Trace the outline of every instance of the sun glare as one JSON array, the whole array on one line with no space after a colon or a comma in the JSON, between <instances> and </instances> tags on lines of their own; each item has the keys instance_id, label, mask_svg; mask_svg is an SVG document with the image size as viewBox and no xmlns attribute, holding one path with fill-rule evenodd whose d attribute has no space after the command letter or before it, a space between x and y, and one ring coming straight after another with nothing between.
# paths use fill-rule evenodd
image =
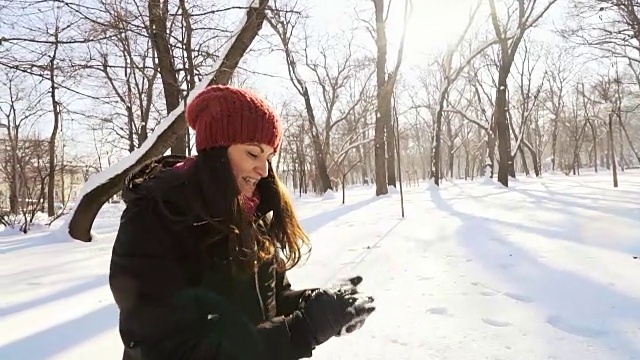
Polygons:
<instances>
[{"instance_id":1,"label":"sun glare","mask_svg":"<svg viewBox=\"0 0 640 360\"><path fill-rule=\"evenodd\" d=\"M424 62L425 56L439 52L458 39L467 23L470 10L476 4L476 0L413 0L413 11L407 29L404 57L406 62ZM399 41L402 30L402 10L398 2L393 2L398 9L394 15L394 20L390 27L390 36Z\"/></svg>"}]
</instances>

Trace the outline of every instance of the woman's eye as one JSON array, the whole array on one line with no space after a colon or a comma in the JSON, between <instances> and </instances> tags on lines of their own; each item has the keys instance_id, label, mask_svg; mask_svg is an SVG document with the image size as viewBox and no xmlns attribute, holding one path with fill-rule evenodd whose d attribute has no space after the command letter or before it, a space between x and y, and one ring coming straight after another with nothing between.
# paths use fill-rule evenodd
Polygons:
<instances>
[{"instance_id":1,"label":"woman's eye","mask_svg":"<svg viewBox=\"0 0 640 360\"><path fill-rule=\"evenodd\" d=\"M247 152L247 153L250 157L254 159L258 158L258 155L255 154L251 152Z\"/></svg>"}]
</instances>

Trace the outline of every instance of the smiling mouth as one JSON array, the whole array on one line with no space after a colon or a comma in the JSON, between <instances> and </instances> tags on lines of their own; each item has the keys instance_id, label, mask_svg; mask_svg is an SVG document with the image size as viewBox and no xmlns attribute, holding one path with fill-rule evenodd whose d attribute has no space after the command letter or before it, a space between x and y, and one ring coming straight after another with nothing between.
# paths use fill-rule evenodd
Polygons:
<instances>
[{"instance_id":1,"label":"smiling mouth","mask_svg":"<svg viewBox=\"0 0 640 360\"><path fill-rule=\"evenodd\" d=\"M242 177L243 182L248 185L254 187L255 187L258 181L259 180L254 178L248 177Z\"/></svg>"}]
</instances>

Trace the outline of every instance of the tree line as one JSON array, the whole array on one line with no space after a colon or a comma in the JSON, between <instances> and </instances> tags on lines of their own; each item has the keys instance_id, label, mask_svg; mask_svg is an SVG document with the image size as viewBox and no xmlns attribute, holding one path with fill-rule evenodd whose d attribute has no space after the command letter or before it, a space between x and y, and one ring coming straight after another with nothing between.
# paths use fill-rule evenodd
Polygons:
<instances>
[{"instance_id":1,"label":"tree line","mask_svg":"<svg viewBox=\"0 0 640 360\"><path fill-rule=\"evenodd\" d=\"M420 65L405 65L407 22L416 21L413 1L370 0L356 3L346 29L319 29L310 25L315 12L299 1L265 0L247 2L186 0L50 1L17 0L0 2L0 128L3 150L1 158L0 220L8 225L23 224L24 232L37 213L44 211L52 219L65 212L66 203L76 200L69 231L75 239L89 241L91 224L103 204L116 196L125 178L145 160L165 153L193 155L193 139L184 120L183 110L190 97L206 84L231 84L252 87L256 78L272 77L285 86L287 95L276 104L286 124L281 156L276 157L276 170L296 193L335 191L349 184L375 184L375 195L385 195L402 180L406 186L428 180L438 186L443 179L493 177L506 187L517 174L539 176L547 170L578 174L584 167L612 169L613 184L617 186L617 172L640 164L640 128L637 117L640 68L637 6L630 2L603 0L474 0L458 17L465 25L452 43L425 57ZM277 56L284 71L275 75L255 60L265 56ZM550 20L553 14L562 14L565 20L560 27ZM99 183L94 175L107 172L109 176ZM544 32L552 42L539 39Z\"/></svg>"}]
</instances>

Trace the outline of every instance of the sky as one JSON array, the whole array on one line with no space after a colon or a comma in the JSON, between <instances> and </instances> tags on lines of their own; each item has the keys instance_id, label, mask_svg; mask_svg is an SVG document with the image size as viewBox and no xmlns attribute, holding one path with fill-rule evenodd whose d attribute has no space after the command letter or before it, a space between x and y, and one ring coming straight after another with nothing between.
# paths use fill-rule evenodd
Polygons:
<instances>
[{"instance_id":1,"label":"sky","mask_svg":"<svg viewBox=\"0 0 640 360\"><path fill-rule=\"evenodd\" d=\"M465 26L470 10L477 2L476 0L413 0L413 10L407 29L401 74L409 77L416 67L422 66L431 61L433 56L439 53L458 38ZM356 17L365 18L373 17L373 5L370 1L354 0L312 0L307 2L310 15L309 28L316 33L338 33L342 30L352 28L357 21ZM258 69L262 72L267 72L269 76L254 74L249 83L277 104L286 99L297 98L293 88L288 78L283 54L279 52L257 58L249 57L243 59L243 65L252 69ZM394 66L403 26L403 18L404 0L392 0L392 11L388 25L388 68ZM550 29L549 23L561 21L565 8L560 4L556 4L557 8L549 13L545 28ZM532 29L532 34L538 39L553 43L558 42L558 37L546 30ZM367 35L361 34L356 44L375 54L375 42ZM478 13L478 19L487 19L486 6ZM262 33L271 36L272 30L267 27L263 27Z\"/></svg>"},{"instance_id":2,"label":"sky","mask_svg":"<svg viewBox=\"0 0 640 360\"><path fill-rule=\"evenodd\" d=\"M467 14L477 0L413 0L413 9L407 29L404 58L401 73L406 76L411 73L412 69L428 62L430 58L456 39L466 24ZM308 26L310 33L339 38L341 32L349 31L355 26L361 26L355 18L371 18L373 13L373 5L371 1L357 0L309 0L297 3L305 5L309 12ZM249 75L247 85L257 90L278 107L285 101L300 101L289 80L283 55L280 51L269 54L247 55L240 66L260 72ZM393 0L390 19L388 24L389 58L389 67L393 66L397 53L397 46L402 32L404 1ZM65 125L66 137L69 146L82 153L86 152L93 153L94 137L80 124L69 121ZM361 32L356 41L356 45L375 54L375 42L367 35ZM553 21L560 20L563 12L562 4L556 4L556 8L548 16ZM73 107L79 111L91 111L91 104L84 101L75 101ZM52 120L40 122L40 129L43 134L50 133ZM273 39L273 32L265 23L259 36ZM556 39L544 31L537 31L536 38ZM232 24L239 20L229 19ZM480 16L486 16L486 12L481 12Z\"/></svg>"}]
</instances>

